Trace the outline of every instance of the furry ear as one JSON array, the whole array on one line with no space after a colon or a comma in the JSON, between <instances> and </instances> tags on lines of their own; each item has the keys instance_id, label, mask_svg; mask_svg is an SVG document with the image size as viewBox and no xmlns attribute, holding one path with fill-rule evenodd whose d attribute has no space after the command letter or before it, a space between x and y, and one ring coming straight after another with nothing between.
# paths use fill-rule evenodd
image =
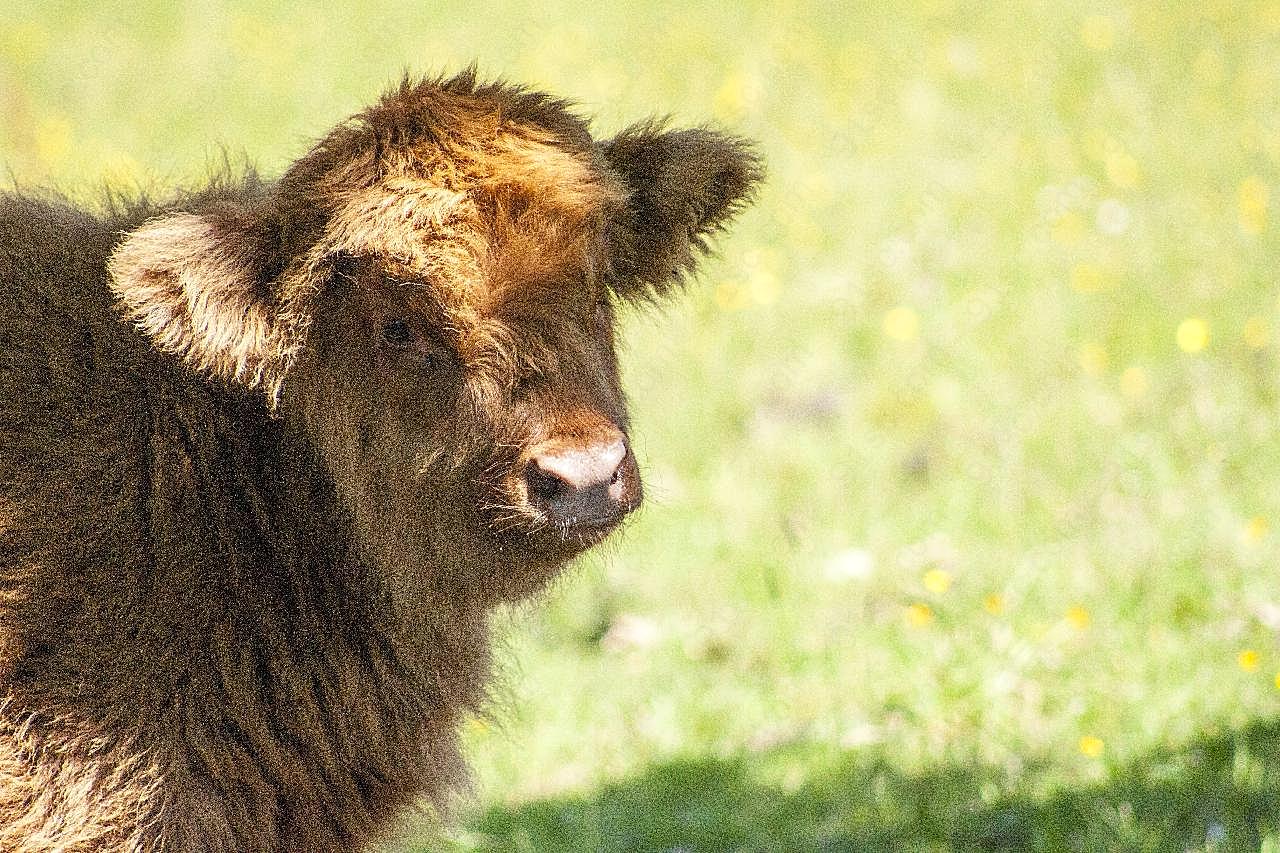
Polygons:
<instances>
[{"instance_id":1,"label":"furry ear","mask_svg":"<svg viewBox=\"0 0 1280 853\"><path fill-rule=\"evenodd\" d=\"M612 231L614 287L620 295L663 294L693 269L699 253L707 252L706 240L748 204L764 172L752 145L743 139L704 129L666 130L661 123L647 122L632 126L601 146L608 163L631 191L627 213Z\"/></svg>"},{"instance_id":2,"label":"furry ear","mask_svg":"<svg viewBox=\"0 0 1280 853\"><path fill-rule=\"evenodd\" d=\"M128 234L114 252L108 264L113 289L129 318L153 340L158 349L178 355L194 368L252 386L277 384L282 358L288 348L265 273L272 250L260 224L247 214L214 211L199 214L173 213L150 221Z\"/></svg>"}]
</instances>

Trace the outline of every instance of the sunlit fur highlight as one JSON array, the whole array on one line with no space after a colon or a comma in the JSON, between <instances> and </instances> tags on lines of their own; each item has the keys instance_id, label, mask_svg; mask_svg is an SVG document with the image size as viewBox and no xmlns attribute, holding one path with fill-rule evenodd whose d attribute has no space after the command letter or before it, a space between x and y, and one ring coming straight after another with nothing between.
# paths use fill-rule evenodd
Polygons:
<instances>
[{"instance_id":1,"label":"sunlit fur highlight","mask_svg":"<svg viewBox=\"0 0 1280 853\"><path fill-rule=\"evenodd\" d=\"M280 350L279 330L267 306L257 298L253 266L248 256L255 247L217 233L213 221L187 213L157 219L137 229L112 257L110 264L115 290L128 314L152 339L159 348L182 357L200 370L257 385L272 366L270 355Z\"/></svg>"}]
</instances>

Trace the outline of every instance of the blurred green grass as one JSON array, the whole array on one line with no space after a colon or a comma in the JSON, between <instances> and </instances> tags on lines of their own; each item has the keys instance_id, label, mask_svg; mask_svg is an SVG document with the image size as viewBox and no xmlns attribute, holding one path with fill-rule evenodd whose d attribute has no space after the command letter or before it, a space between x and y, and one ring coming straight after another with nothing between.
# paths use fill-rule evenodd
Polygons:
<instances>
[{"instance_id":1,"label":"blurred green grass","mask_svg":"<svg viewBox=\"0 0 1280 853\"><path fill-rule=\"evenodd\" d=\"M445 836L409 827L396 849L656 850L809 849L1280 850L1280 692L1277 397L1276 188L1280 149L1280 2L985 3L948 1L847 6L784 2L514 6L362 4L136 3L129 19L96 4L19 2L0 29L0 161L20 184L51 184L89 198L102 183L148 187L197 178L222 149L243 150L270 175L407 69L436 72L468 64L574 98L605 135L654 112L691 124L710 120L761 140L771 180L681 304L630 318L625 366L652 501L622 537L536 603L506 616L493 716L467 728L477 789Z\"/></svg>"}]
</instances>

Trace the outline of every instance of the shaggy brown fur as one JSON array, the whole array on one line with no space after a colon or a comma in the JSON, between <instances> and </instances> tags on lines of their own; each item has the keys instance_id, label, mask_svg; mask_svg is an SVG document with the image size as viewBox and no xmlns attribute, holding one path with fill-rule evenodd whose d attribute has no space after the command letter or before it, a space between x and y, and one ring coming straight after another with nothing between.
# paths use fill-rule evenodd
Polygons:
<instances>
[{"instance_id":1,"label":"shaggy brown fur","mask_svg":"<svg viewBox=\"0 0 1280 853\"><path fill-rule=\"evenodd\" d=\"M224 180L198 193L102 218L30 196L0 195L0 850L13 851L348 851L368 845L418 795L439 805L463 774L454 729L481 700L487 667L486 611L537 590L571 558L603 537L640 499L631 452L593 499L608 512L590 519L555 504L566 487L550 464L597 465L624 440L627 419L612 344L614 301L663 294L691 268L706 239L746 202L759 173L745 143L707 130L670 131L649 123L598 143L563 103L505 84L479 84L471 75L405 84L331 134L276 181Z\"/></svg>"}]
</instances>

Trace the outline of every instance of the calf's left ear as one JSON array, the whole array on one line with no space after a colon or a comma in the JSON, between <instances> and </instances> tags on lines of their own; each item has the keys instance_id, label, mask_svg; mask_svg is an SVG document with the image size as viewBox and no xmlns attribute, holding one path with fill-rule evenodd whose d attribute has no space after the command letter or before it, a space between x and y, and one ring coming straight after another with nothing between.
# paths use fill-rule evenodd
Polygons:
<instances>
[{"instance_id":1,"label":"calf's left ear","mask_svg":"<svg viewBox=\"0 0 1280 853\"><path fill-rule=\"evenodd\" d=\"M600 145L604 158L630 191L627 211L611 230L613 286L622 296L664 294L693 269L699 254L707 252L707 238L722 228L749 202L763 175L761 162L752 145L743 139L705 129L667 130L660 124L642 122Z\"/></svg>"},{"instance_id":2,"label":"calf's left ear","mask_svg":"<svg viewBox=\"0 0 1280 853\"><path fill-rule=\"evenodd\" d=\"M266 270L272 240L261 222L245 211L174 212L148 222L126 235L109 260L110 283L126 314L161 350L175 355L197 370L251 387L262 386L275 393L292 348L288 322L283 322Z\"/></svg>"}]
</instances>

